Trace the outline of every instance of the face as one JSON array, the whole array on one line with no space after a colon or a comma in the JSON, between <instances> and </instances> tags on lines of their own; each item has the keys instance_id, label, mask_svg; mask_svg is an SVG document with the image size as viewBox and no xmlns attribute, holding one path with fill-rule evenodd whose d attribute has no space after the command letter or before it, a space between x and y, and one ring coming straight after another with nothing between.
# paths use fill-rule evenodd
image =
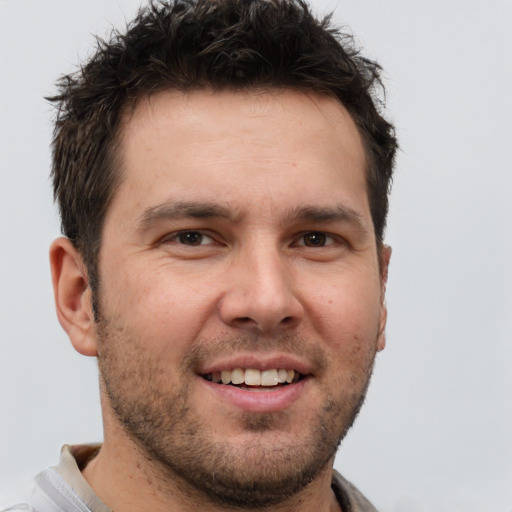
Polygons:
<instances>
[{"instance_id":1,"label":"face","mask_svg":"<svg viewBox=\"0 0 512 512\"><path fill-rule=\"evenodd\" d=\"M199 91L190 93L159 93L140 103L124 124L121 148L124 176L106 216L100 258L100 318L97 328L98 355L106 412L143 454L169 474L217 502L241 506L259 506L279 502L314 480L332 461L339 442L353 422L365 394L376 351L382 347L385 316L383 285L365 182L365 157L361 137L347 112L335 99L289 91L244 93Z\"/></svg>"}]
</instances>

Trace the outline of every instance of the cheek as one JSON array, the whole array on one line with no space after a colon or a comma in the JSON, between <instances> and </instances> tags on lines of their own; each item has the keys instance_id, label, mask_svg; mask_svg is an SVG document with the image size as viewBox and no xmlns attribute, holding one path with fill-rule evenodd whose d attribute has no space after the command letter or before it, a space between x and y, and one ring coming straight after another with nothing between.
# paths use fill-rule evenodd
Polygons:
<instances>
[{"instance_id":1,"label":"cheek","mask_svg":"<svg viewBox=\"0 0 512 512\"><path fill-rule=\"evenodd\" d=\"M332 283L321 291L313 296L309 304L310 314L315 329L334 352L346 356L351 354L355 357L367 357L374 349L379 326L380 312L380 289L378 285L374 285L368 280L340 280L336 283Z\"/></svg>"},{"instance_id":2,"label":"cheek","mask_svg":"<svg viewBox=\"0 0 512 512\"><path fill-rule=\"evenodd\" d=\"M196 338L205 322L215 308L214 287L209 283L205 284L199 279L191 279L186 275L171 272L164 267L148 272L148 266L141 266L130 272L120 268L110 274L110 278L105 279L103 289L106 293L101 297L107 313L113 318L124 321L143 343L154 345L171 343L176 349L181 345L185 346Z\"/></svg>"},{"instance_id":3,"label":"cheek","mask_svg":"<svg viewBox=\"0 0 512 512\"><path fill-rule=\"evenodd\" d=\"M317 330L323 342L330 364L328 388L354 392L354 397L358 397L366 385L371 375L377 349L379 318L378 310L373 300L365 301L357 301L342 297L332 301L329 318L325 318L323 323Z\"/></svg>"}]
</instances>

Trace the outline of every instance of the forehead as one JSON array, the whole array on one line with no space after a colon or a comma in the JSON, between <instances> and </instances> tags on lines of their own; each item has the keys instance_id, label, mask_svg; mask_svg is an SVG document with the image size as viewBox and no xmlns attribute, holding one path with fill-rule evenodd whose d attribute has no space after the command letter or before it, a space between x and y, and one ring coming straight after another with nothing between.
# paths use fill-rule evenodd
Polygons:
<instances>
[{"instance_id":1,"label":"forehead","mask_svg":"<svg viewBox=\"0 0 512 512\"><path fill-rule=\"evenodd\" d=\"M190 130L197 130L196 136L230 135L226 143L238 144L247 142L244 138L248 131L255 137L255 127L264 125L265 129L257 132L258 141L271 140L275 133L273 129L285 129L298 143L301 138L312 143L319 142L322 138L324 143L345 152L348 157L348 149L356 151L363 149L361 137L355 123L345 107L333 96L298 91L290 89L271 89L235 91L229 90L215 91L207 89L201 89L188 92L169 90L142 97L125 116L121 125L122 139L127 150L135 139L141 140L151 127L155 130L149 136L154 137L159 127L167 129L167 135L172 136L176 143L188 136ZM316 133L315 139L311 139L311 131ZM280 137L280 142L284 143L284 137ZM232 129L236 123L236 130Z\"/></svg>"},{"instance_id":2,"label":"forehead","mask_svg":"<svg viewBox=\"0 0 512 512\"><path fill-rule=\"evenodd\" d=\"M347 191L357 192L359 200L364 202L366 197L366 159L360 134L348 111L333 97L287 90L249 91L245 92L200 90L186 93L174 91L157 93L141 100L124 119L119 147L122 164L122 182L114 197L123 196L121 200L139 204L169 200L217 200L234 205L249 204L253 206L274 203L289 209L297 207L297 202L316 204L319 195L332 196L335 190L343 203L355 200Z\"/></svg>"}]
</instances>

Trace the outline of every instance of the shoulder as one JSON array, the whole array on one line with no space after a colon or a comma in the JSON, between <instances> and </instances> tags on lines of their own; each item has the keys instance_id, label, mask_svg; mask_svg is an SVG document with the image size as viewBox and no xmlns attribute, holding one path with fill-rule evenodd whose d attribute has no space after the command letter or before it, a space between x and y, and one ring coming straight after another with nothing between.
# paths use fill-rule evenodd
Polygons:
<instances>
[{"instance_id":1,"label":"shoulder","mask_svg":"<svg viewBox=\"0 0 512 512\"><path fill-rule=\"evenodd\" d=\"M17 504L6 509L2 509L0 512L37 512L30 505L24 504Z\"/></svg>"},{"instance_id":2,"label":"shoulder","mask_svg":"<svg viewBox=\"0 0 512 512\"><path fill-rule=\"evenodd\" d=\"M379 512L357 488L336 471L333 470L332 487L342 508L343 512Z\"/></svg>"}]
</instances>

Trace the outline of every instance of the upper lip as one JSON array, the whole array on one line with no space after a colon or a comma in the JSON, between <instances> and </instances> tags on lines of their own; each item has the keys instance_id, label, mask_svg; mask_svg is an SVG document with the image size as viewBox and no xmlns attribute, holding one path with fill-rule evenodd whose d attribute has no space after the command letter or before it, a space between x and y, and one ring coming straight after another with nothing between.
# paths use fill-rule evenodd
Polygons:
<instances>
[{"instance_id":1,"label":"upper lip","mask_svg":"<svg viewBox=\"0 0 512 512\"><path fill-rule=\"evenodd\" d=\"M275 369L283 369L294 370L303 375L307 375L313 372L311 364L292 354L279 354L247 353L245 354L237 354L214 361L207 362L198 369L198 374L204 375L216 372L229 371L239 368L246 369L256 369L261 371Z\"/></svg>"}]
</instances>

